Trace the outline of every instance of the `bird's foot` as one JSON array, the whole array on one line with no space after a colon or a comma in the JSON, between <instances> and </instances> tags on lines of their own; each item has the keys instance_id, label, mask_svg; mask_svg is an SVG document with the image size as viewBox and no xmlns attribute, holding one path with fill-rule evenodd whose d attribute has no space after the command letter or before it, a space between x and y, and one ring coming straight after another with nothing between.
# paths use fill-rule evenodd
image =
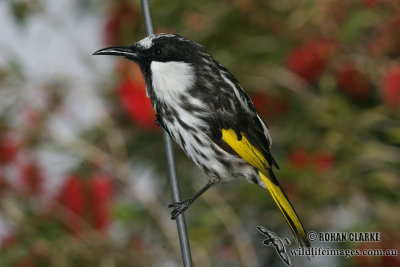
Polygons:
<instances>
[{"instance_id":1,"label":"bird's foot","mask_svg":"<svg viewBox=\"0 0 400 267\"><path fill-rule=\"evenodd\" d=\"M171 219L174 220L175 220L178 215L182 214L185 210L189 208L189 206L194 202L190 199L187 199L187 200L180 202L176 202L168 205L169 208L174 208L171 213Z\"/></svg>"}]
</instances>

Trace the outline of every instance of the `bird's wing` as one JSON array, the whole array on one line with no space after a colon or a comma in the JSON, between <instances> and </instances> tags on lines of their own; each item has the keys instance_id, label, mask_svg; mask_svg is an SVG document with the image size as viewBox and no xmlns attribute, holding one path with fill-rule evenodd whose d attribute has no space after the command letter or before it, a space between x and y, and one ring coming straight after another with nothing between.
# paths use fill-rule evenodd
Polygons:
<instances>
[{"instance_id":1,"label":"bird's wing","mask_svg":"<svg viewBox=\"0 0 400 267\"><path fill-rule=\"evenodd\" d=\"M229 72L225 72L223 76L226 81L220 84L220 88L216 91L213 94L209 99L205 99L213 112L212 116L211 127L215 141L221 138L220 133L220 129L231 129L236 133L238 138L241 138L241 133L249 140L251 140L253 146L263 155L269 166L279 168L271 153L270 149L272 142L268 129L268 127L261 117L248 96L234 77Z\"/></svg>"},{"instance_id":2,"label":"bird's wing","mask_svg":"<svg viewBox=\"0 0 400 267\"><path fill-rule=\"evenodd\" d=\"M310 246L310 244L300 220L279 183L272 171L272 166L279 167L270 152L271 140L266 126L259 115L251 101L241 87L236 87L232 86L231 90L222 87L214 99L218 102L208 104L214 106L209 109L213 110L213 123L211 124L212 138L217 144L228 152L227 147L258 170L261 179L281 211L298 241L302 245ZM231 75L231 85L239 84Z\"/></svg>"},{"instance_id":3,"label":"bird's wing","mask_svg":"<svg viewBox=\"0 0 400 267\"><path fill-rule=\"evenodd\" d=\"M309 247L310 244L304 229L299 218L279 183L274 174L268 161L260 151L253 144L246 136L243 132L239 132L239 136L233 129L220 129L222 136L222 140L232 148L237 154L254 167L258 169L259 173L261 179L284 216L292 231L300 244Z\"/></svg>"}]
</instances>

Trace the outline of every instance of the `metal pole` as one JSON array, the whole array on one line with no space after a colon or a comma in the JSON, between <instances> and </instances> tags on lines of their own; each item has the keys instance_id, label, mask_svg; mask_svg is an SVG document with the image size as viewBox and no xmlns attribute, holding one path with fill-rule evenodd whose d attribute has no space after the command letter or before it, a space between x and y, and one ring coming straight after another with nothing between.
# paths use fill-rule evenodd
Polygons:
<instances>
[{"instance_id":1,"label":"metal pole","mask_svg":"<svg viewBox=\"0 0 400 267\"><path fill-rule=\"evenodd\" d=\"M167 163L170 180L173 202L181 202L181 198L177 176L176 171L172 141L168 133L163 129L163 134L166 152ZM192 262L190 249L186 226L184 214L182 213L176 218L177 228L179 236L183 263L185 267L192 267ZM148 0L141 0L141 4L144 22L145 24L146 32L148 36L154 34L150 5Z\"/></svg>"}]
</instances>

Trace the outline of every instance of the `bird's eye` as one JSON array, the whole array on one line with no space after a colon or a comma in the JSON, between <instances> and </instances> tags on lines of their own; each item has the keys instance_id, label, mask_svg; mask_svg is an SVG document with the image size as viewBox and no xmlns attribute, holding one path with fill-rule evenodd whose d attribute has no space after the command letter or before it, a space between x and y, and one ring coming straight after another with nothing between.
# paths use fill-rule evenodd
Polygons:
<instances>
[{"instance_id":1,"label":"bird's eye","mask_svg":"<svg viewBox=\"0 0 400 267\"><path fill-rule=\"evenodd\" d=\"M161 49L156 49L154 52L155 55L161 55L163 52L163 50Z\"/></svg>"},{"instance_id":2,"label":"bird's eye","mask_svg":"<svg viewBox=\"0 0 400 267\"><path fill-rule=\"evenodd\" d=\"M153 52L157 55L161 55L163 52L163 50L161 49L157 49Z\"/></svg>"}]
</instances>

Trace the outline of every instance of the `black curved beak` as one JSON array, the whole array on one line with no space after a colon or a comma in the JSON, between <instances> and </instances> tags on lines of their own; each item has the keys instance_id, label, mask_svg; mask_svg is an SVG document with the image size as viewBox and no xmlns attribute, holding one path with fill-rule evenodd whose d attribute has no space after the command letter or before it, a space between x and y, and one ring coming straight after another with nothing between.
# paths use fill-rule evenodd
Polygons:
<instances>
[{"instance_id":1,"label":"black curved beak","mask_svg":"<svg viewBox=\"0 0 400 267\"><path fill-rule=\"evenodd\" d=\"M92 54L95 55L106 55L123 56L129 59L134 60L138 60L139 58L139 54L137 50L136 52L135 46L119 46L117 47L110 47L101 49Z\"/></svg>"}]
</instances>

